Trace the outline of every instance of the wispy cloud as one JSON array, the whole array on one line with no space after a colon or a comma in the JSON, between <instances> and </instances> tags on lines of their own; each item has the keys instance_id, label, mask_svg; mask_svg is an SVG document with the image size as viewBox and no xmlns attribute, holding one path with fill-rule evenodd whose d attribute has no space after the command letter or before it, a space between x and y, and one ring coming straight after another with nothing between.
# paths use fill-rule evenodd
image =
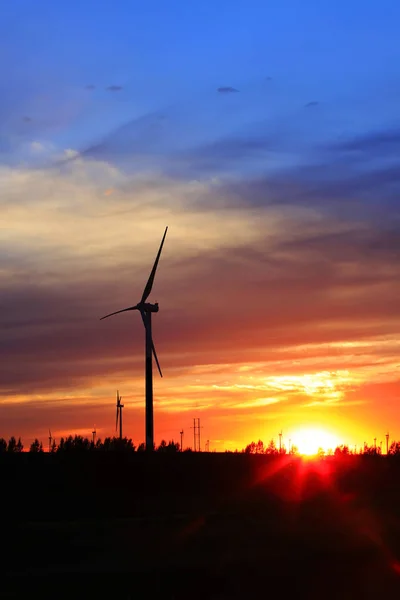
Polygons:
<instances>
[{"instance_id":1,"label":"wispy cloud","mask_svg":"<svg viewBox=\"0 0 400 600\"><path fill-rule=\"evenodd\" d=\"M239 90L230 86L224 86L226 87L221 87L217 88L217 91L220 93L224 94L235 93L239 91Z\"/></svg>"}]
</instances>

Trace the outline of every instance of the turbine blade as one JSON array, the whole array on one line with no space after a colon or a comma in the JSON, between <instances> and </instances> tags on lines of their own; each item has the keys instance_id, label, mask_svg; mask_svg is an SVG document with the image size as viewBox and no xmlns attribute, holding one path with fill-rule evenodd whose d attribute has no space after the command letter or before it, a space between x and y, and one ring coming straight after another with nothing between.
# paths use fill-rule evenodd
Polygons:
<instances>
[{"instance_id":1,"label":"turbine blade","mask_svg":"<svg viewBox=\"0 0 400 600\"><path fill-rule=\"evenodd\" d=\"M152 289L153 284L155 275L160 257L163 246L165 239L167 233L168 227L166 227L160 246L158 253L147 283L144 290L141 300L141 303L145 302L150 294Z\"/></svg>"},{"instance_id":2,"label":"turbine blade","mask_svg":"<svg viewBox=\"0 0 400 600\"><path fill-rule=\"evenodd\" d=\"M140 311L140 312L144 326L147 332L147 323L145 313L142 311Z\"/></svg>"},{"instance_id":3,"label":"turbine blade","mask_svg":"<svg viewBox=\"0 0 400 600\"><path fill-rule=\"evenodd\" d=\"M158 359L155 348L153 340L151 340L152 348L152 350L157 366L160 376L163 377L162 373ZM140 311L144 326L147 331L147 323L145 313L142 311Z\"/></svg>"},{"instance_id":4,"label":"turbine blade","mask_svg":"<svg viewBox=\"0 0 400 600\"><path fill-rule=\"evenodd\" d=\"M152 351L157 365L160 376L163 377L162 373L158 359L155 348L155 347L152 339Z\"/></svg>"},{"instance_id":5,"label":"turbine blade","mask_svg":"<svg viewBox=\"0 0 400 600\"><path fill-rule=\"evenodd\" d=\"M135 306L134 306L111 313L101 318L100 320L102 320L109 317L120 313L137 309L138 309L136 304Z\"/></svg>"}]
</instances>

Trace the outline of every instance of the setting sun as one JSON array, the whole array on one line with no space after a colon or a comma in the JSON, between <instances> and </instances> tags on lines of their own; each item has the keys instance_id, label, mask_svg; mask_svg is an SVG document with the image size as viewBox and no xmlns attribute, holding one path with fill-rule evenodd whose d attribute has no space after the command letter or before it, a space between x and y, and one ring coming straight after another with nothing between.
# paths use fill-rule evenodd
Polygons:
<instances>
[{"instance_id":1,"label":"setting sun","mask_svg":"<svg viewBox=\"0 0 400 600\"><path fill-rule=\"evenodd\" d=\"M329 450L334 450L340 443L337 437L328 431L317 428L305 428L297 431L293 436L293 443L297 448L300 454L307 455L314 455L318 453L319 449L322 449L325 453Z\"/></svg>"}]
</instances>

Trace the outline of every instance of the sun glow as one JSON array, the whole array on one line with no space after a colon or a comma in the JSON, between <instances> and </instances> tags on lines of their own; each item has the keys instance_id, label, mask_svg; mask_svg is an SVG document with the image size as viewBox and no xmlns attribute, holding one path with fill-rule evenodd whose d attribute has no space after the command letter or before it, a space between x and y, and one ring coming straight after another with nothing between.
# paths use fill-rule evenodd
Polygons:
<instances>
[{"instance_id":1,"label":"sun glow","mask_svg":"<svg viewBox=\"0 0 400 600\"><path fill-rule=\"evenodd\" d=\"M333 434L325 430L317 428L306 428L296 431L293 435L293 443L297 448L300 454L311 456L312 455L316 455L320 449L326 452L330 450L334 450L336 446L340 445L339 439Z\"/></svg>"}]
</instances>

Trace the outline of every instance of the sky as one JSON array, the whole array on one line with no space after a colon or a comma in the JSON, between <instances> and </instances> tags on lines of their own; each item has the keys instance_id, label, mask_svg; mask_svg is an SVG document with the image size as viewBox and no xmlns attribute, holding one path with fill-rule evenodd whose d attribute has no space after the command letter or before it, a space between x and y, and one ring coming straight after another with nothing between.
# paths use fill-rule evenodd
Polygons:
<instances>
[{"instance_id":1,"label":"sky","mask_svg":"<svg viewBox=\"0 0 400 600\"><path fill-rule=\"evenodd\" d=\"M340 442L356 445L400 436L400 160L398 1L310 0L204 2L191 5L181 0L151 2L74 0L67 2L15 0L2 10L0 69L0 279L0 437L21 436L27 445L35 436L46 442L49 428L56 439L70 433L90 436L95 425L98 436L114 435L116 389L124 399L124 433L138 443L144 440L144 328L134 311L100 322L101 316L139 301L166 225L170 226L150 300L161 305L153 320L153 334L164 377L154 374L155 439L178 439L183 428L185 447L193 444L193 418L200 417L202 442L217 450L240 449L253 440L296 439L302 429L314 427L331 433Z\"/></svg>"}]
</instances>

